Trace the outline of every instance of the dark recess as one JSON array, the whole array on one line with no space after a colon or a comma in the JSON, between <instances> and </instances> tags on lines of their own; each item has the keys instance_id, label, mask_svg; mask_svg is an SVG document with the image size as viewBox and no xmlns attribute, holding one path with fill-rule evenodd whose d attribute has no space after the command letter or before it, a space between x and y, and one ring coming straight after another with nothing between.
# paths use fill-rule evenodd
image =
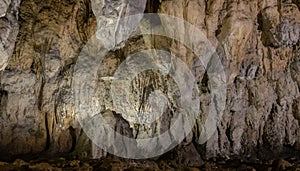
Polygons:
<instances>
[{"instance_id":1,"label":"dark recess","mask_svg":"<svg viewBox=\"0 0 300 171\"><path fill-rule=\"evenodd\" d=\"M145 10L144 14L145 13L156 13L154 14L158 13L158 11L160 4L159 0L147 0L147 2ZM154 25L161 25L161 21L158 15L151 15L151 18L146 16L145 18L146 18Z\"/></svg>"}]
</instances>

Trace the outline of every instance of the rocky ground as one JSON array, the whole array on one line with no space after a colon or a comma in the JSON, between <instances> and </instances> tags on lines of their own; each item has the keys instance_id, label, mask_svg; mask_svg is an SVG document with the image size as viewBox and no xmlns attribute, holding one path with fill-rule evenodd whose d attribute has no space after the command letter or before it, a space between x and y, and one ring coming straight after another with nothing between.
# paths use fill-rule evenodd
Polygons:
<instances>
[{"instance_id":1,"label":"rocky ground","mask_svg":"<svg viewBox=\"0 0 300 171\"><path fill-rule=\"evenodd\" d=\"M16 170L49 171L72 170L92 171L93 170L112 170L116 171L121 170L147 170L151 171L158 170L184 170L189 171L208 170L206 171L215 170L220 170L224 171L226 170L249 171L257 171L261 170L274 171L286 170L291 171L300 171L300 161L292 158L288 159L281 159L265 161L260 161L249 163L237 160L223 161L219 161L215 162L209 161L204 162L201 166L187 166L181 165L173 161L163 160L135 160L119 159L111 157L103 159L93 160L86 160L70 159L62 157L57 158L43 158L28 160L17 159L11 162L0 162L0 171Z\"/></svg>"}]
</instances>

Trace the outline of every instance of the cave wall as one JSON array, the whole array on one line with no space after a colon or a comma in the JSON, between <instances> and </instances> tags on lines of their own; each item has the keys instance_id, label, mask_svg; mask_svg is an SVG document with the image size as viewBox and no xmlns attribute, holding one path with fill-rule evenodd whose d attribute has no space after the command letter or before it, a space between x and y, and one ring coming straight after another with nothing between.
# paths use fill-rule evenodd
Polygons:
<instances>
[{"instance_id":1,"label":"cave wall","mask_svg":"<svg viewBox=\"0 0 300 171\"><path fill-rule=\"evenodd\" d=\"M264 157L278 154L284 152L290 148L299 148L299 121L297 118L297 106L299 90L297 80L298 52L299 28L299 10L297 6L297 2L287 1L167 1L163 1L160 7L160 12L176 16L184 19L193 24L198 26L207 36L209 40L217 46L220 57L226 58L224 63L227 67L228 85L227 103L223 118L216 133L205 145L205 154L208 158L219 155L225 157L231 154L249 156L259 156ZM185 48L175 42L171 44L171 51L180 56L188 63L192 60L190 55L185 51Z\"/></svg>"},{"instance_id":2,"label":"cave wall","mask_svg":"<svg viewBox=\"0 0 300 171\"><path fill-rule=\"evenodd\" d=\"M216 133L204 144L199 144L199 139L202 121L198 120L193 132L192 140L202 157L208 159L218 157L242 156L246 158L257 157L263 158L273 156L295 153L300 149L300 100L299 93L300 79L299 75L300 67L300 49L299 44L300 20L299 1L283 0L262 0L248 1L220 0L216 1L208 0L179 0L173 1L163 0L161 1L148 1L145 12L158 12L178 17L185 20L199 28L216 48L226 69L227 81L227 92L226 107L221 121L218 125ZM72 0L13 0L0 2L0 33L1 37L0 48L1 59L0 64L1 73L0 80L0 154L14 155L45 152L53 154L70 152L84 155L88 154L98 158L106 154L92 144L84 134L76 119L72 86L74 67L82 48L95 33L97 29L105 28L109 20L136 13L141 8L129 6L125 14L115 10L125 4L118 2L105 0L92 3L87 0L76 1ZM99 77L111 76L130 53L151 47L168 50L183 61L190 67L195 56L190 50L177 41L171 39L167 40L159 36L145 36L131 39L112 51L108 53L103 63L106 68L99 73ZM154 71L142 75L132 84L136 89L136 98L145 92L142 88L150 84L155 84L152 89L164 87L169 87L161 90L166 93L171 100L175 98L173 93L176 88L169 86L170 80L165 82L163 77ZM151 129L153 136L159 130L168 129L168 123L172 121L172 115L166 114L164 120L154 127L146 126L142 129L131 126L136 137L144 137ZM110 97L106 92L109 82L101 81L97 87L99 93L101 108L114 110ZM157 27L169 33L186 33L184 39L192 39L188 30L182 25L178 25L175 29L169 26L167 21L161 20ZM201 103L200 108L203 115L208 111L207 107L210 103L208 85L204 83L199 85ZM135 105L140 105L145 103L143 98L137 98ZM193 70L197 75L204 71ZM100 8L96 14L95 8L98 4Z\"/></svg>"}]
</instances>

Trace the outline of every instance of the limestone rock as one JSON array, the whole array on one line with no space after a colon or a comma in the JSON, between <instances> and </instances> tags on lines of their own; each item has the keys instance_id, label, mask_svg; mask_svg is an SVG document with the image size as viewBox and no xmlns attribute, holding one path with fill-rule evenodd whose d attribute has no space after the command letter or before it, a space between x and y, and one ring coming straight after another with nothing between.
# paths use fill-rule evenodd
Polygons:
<instances>
[{"instance_id":1,"label":"limestone rock","mask_svg":"<svg viewBox=\"0 0 300 171\"><path fill-rule=\"evenodd\" d=\"M265 45L270 46L276 47L283 46L291 46L295 45L298 41L299 37L299 19L299 11L296 5L292 4L278 4L277 7L281 9L277 10L276 6L264 9L259 16L259 20L261 21L262 35L262 41Z\"/></svg>"},{"instance_id":2,"label":"limestone rock","mask_svg":"<svg viewBox=\"0 0 300 171\"><path fill-rule=\"evenodd\" d=\"M90 59L97 59L96 54L104 53L101 65L93 61L84 64L83 68L89 71L93 65L100 68L94 74L95 78L88 77L81 81L82 85L87 81L94 80L89 87L95 92L92 98L85 94L94 105L90 108L99 112L109 110L113 113L110 124L117 131L138 138L154 137L168 131L176 120L174 113L181 109L177 104L180 94L180 89L174 79L169 74L176 71L181 74L182 67L174 67L174 61L159 56L159 50L163 50L181 60L195 77L195 88L191 97L199 97L199 114L192 132L186 141L195 145L195 149L187 149L184 153L197 150L202 159L232 158L237 157L245 160L266 159L294 154L299 155L300 133L300 103L299 96L300 76L300 47L299 43L300 27L299 1L295 0L278 1L274 0L258 0L246 1L224 0L217 1L209 0L178 0L174 1L164 0L160 1L152 0L147 1L83 0L78 1L72 0L1 0L0 5L0 139L0 157L27 154L69 154L79 158L99 158L107 155L104 151L91 142L78 122L78 115L75 104L75 91L85 91L86 87L74 90L73 84L77 73L75 65L82 61L79 57L85 45L96 44L89 49L91 53L83 54ZM140 20L117 23L123 17L144 12L146 5L149 12L159 12L177 17L197 27L215 48L225 69L227 78L226 83L226 106L221 120L216 124L217 130L205 143L201 144L201 134L210 109L216 103L211 98L213 85L208 73L192 51L180 42L195 40L197 36L181 23L171 23L158 17L152 20L148 18L141 20L150 28L169 35L178 35L178 40L156 35L136 35L127 39L128 34L117 31L129 23L134 25L136 34L147 30L136 25ZM154 55L147 62L155 61L158 67L154 70L139 73L127 84L117 84L114 88L121 94L130 94L128 101L117 99L124 108L135 112L127 114L118 111L114 104L111 91L116 72L122 64L130 64L129 56L150 48L156 49L149 51ZM164 112L155 123L135 124L133 118L136 113L143 115L144 121L154 120L157 116L148 116L153 105L157 109L154 113ZM205 45L194 43L195 48L200 50ZM215 169L215 165L206 164L206 168ZM122 69L121 75L134 67ZM45 163L37 167L49 167ZM142 65L146 61L137 61ZM186 78L183 73L180 78ZM108 164L105 168L112 167Z\"/></svg>"},{"instance_id":3,"label":"limestone rock","mask_svg":"<svg viewBox=\"0 0 300 171\"><path fill-rule=\"evenodd\" d=\"M7 65L8 65L8 61L12 54L13 54L13 50L15 45L16 38L19 31L19 26L18 21L19 15L18 17L19 12L18 9L20 4L20 0L4 0L0 2L0 71L4 70Z\"/></svg>"},{"instance_id":4,"label":"limestone rock","mask_svg":"<svg viewBox=\"0 0 300 171\"><path fill-rule=\"evenodd\" d=\"M275 160L273 163L273 170L287 170L287 169L292 167L293 165L287 161L282 159L277 159L279 160Z\"/></svg>"}]
</instances>

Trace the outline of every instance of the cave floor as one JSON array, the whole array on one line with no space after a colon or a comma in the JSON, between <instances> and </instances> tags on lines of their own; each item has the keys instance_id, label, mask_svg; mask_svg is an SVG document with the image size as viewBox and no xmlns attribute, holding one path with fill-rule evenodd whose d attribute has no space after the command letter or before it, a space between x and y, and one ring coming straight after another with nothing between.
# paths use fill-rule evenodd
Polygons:
<instances>
[{"instance_id":1,"label":"cave floor","mask_svg":"<svg viewBox=\"0 0 300 171\"><path fill-rule=\"evenodd\" d=\"M225 171L229 170L244 171L256 171L263 170L272 171L283 170L296 171L300 171L300 161L296 159L281 159L265 161L264 162L260 161L252 163L248 163L234 160L228 161L205 161L199 166L190 166L178 164L174 161L162 160L132 160L113 158L108 158L93 160L89 160L67 159L63 157L58 157L56 158L43 158L28 160L17 159L13 161L9 162L0 162L0 171L31 170L36 171L49 171L80 170L84 171L103 170L112 170L116 171L123 170L133 170L137 171L142 170L154 171L159 170L178 170L195 171L202 170L206 171L215 170Z\"/></svg>"}]
</instances>

